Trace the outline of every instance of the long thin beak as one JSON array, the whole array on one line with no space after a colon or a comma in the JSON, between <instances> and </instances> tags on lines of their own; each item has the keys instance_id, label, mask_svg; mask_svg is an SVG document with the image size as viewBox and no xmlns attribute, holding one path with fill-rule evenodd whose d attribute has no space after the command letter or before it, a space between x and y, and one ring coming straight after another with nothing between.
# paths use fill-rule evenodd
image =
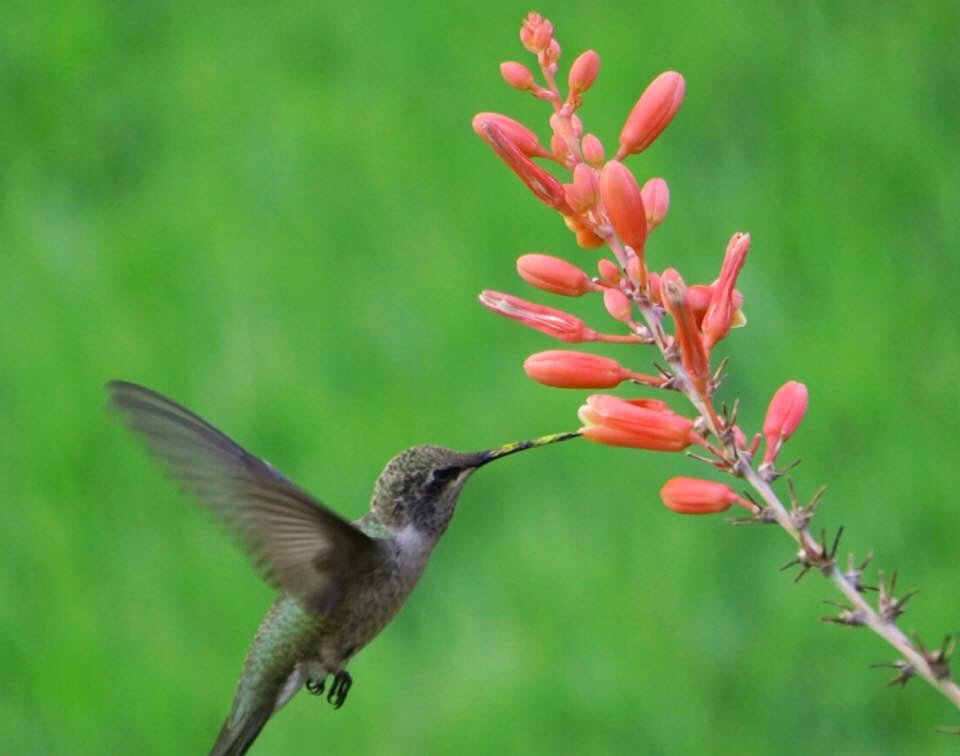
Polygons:
<instances>
[{"instance_id":1,"label":"long thin beak","mask_svg":"<svg viewBox=\"0 0 960 756\"><path fill-rule=\"evenodd\" d=\"M479 467L487 463L518 452L580 437L579 431L546 435L530 440L509 443L489 450L477 453L478 462L474 466Z\"/></svg>"}]
</instances>

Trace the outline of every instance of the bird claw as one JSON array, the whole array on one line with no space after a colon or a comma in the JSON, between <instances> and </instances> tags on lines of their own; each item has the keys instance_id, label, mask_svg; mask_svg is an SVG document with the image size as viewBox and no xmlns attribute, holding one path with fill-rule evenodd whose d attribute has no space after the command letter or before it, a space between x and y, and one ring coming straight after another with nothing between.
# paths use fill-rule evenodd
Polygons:
<instances>
[{"instance_id":1,"label":"bird claw","mask_svg":"<svg viewBox=\"0 0 960 756\"><path fill-rule=\"evenodd\" d=\"M340 708L343 704L352 685L352 677L345 671L340 671L334 675L334 679L329 691L327 698L328 702L332 704L335 710Z\"/></svg>"},{"instance_id":2,"label":"bird claw","mask_svg":"<svg viewBox=\"0 0 960 756\"><path fill-rule=\"evenodd\" d=\"M311 678L307 680L305 686L309 693L313 695L322 695L325 689L325 677L318 680Z\"/></svg>"}]
</instances>

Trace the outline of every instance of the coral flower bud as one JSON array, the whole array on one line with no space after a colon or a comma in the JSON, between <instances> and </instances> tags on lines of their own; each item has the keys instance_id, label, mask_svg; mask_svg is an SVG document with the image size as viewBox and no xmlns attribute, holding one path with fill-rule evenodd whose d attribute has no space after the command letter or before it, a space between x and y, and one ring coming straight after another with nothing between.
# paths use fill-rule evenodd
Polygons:
<instances>
[{"instance_id":1,"label":"coral flower bud","mask_svg":"<svg viewBox=\"0 0 960 756\"><path fill-rule=\"evenodd\" d=\"M560 350L549 350L531 355L524 363L524 369L528 376L542 384L560 388L577 388L582 389L611 388L618 385L624 380L630 377L631 373L614 360L604 357L581 352Z\"/></svg>"},{"instance_id":2,"label":"coral flower bud","mask_svg":"<svg viewBox=\"0 0 960 756\"><path fill-rule=\"evenodd\" d=\"M578 415L584 426L580 431L584 437L595 442L609 445L663 451L681 451L691 444L700 441L693 429L693 421L658 407L638 405L613 396L603 395L593 395L588 398L587 403L580 408Z\"/></svg>"},{"instance_id":3,"label":"coral flower bud","mask_svg":"<svg viewBox=\"0 0 960 756\"><path fill-rule=\"evenodd\" d=\"M564 190L559 181L547 171L537 165L511 140L500 126L502 122L489 116L497 114L480 114L474 118L473 124L475 132L488 143L496 153L516 174L539 200L562 213L569 213L570 209L566 202Z\"/></svg>"},{"instance_id":4,"label":"coral flower bud","mask_svg":"<svg viewBox=\"0 0 960 756\"><path fill-rule=\"evenodd\" d=\"M521 123L501 114L489 112L477 113L472 122L473 130L483 139L489 143L490 141L486 132L489 126L494 126L500 131L502 135L524 154L529 157L534 156L542 156L546 154L535 133Z\"/></svg>"},{"instance_id":5,"label":"coral flower bud","mask_svg":"<svg viewBox=\"0 0 960 756\"><path fill-rule=\"evenodd\" d=\"M612 285L616 285L620 282L622 275L620 268L608 259L604 258L599 260L597 265L600 278L605 282Z\"/></svg>"},{"instance_id":6,"label":"coral flower bud","mask_svg":"<svg viewBox=\"0 0 960 756\"><path fill-rule=\"evenodd\" d=\"M599 168L603 165L604 159L604 148L599 138L591 133L582 138L581 148L584 159L589 165L595 168Z\"/></svg>"},{"instance_id":7,"label":"coral flower bud","mask_svg":"<svg viewBox=\"0 0 960 756\"><path fill-rule=\"evenodd\" d=\"M604 305L610 315L616 320L626 323L630 323L632 312L632 306L630 301L620 289L609 288L604 290Z\"/></svg>"},{"instance_id":8,"label":"coral flower bud","mask_svg":"<svg viewBox=\"0 0 960 756\"><path fill-rule=\"evenodd\" d=\"M544 56L547 62L551 64L555 64L561 56L561 48L556 39L552 39L544 52ZM552 71L556 71L556 65L551 66Z\"/></svg>"},{"instance_id":9,"label":"coral flower bud","mask_svg":"<svg viewBox=\"0 0 960 756\"><path fill-rule=\"evenodd\" d=\"M569 71L568 82L571 96L579 95L587 91L593 84L599 72L600 62L599 54L592 50L588 50L576 58Z\"/></svg>"},{"instance_id":10,"label":"coral flower bud","mask_svg":"<svg viewBox=\"0 0 960 756\"><path fill-rule=\"evenodd\" d=\"M583 127L582 120L575 114L570 115L570 122L573 132L578 139L582 136L583 132Z\"/></svg>"},{"instance_id":11,"label":"coral flower bud","mask_svg":"<svg viewBox=\"0 0 960 756\"><path fill-rule=\"evenodd\" d=\"M675 336L684 367L695 387L701 395L705 393L709 376L709 362L703 344L699 329L688 299L685 284L677 271L669 267L661 276L661 290L664 305L675 321Z\"/></svg>"},{"instance_id":12,"label":"coral flower bud","mask_svg":"<svg viewBox=\"0 0 960 756\"><path fill-rule=\"evenodd\" d=\"M643 262L642 257L633 255L628 258L626 265L626 271L628 276L631 280L639 283L645 280L647 275L646 267Z\"/></svg>"},{"instance_id":13,"label":"coral flower bud","mask_svg":"<svg viewBox=\"0 0 960 756\"><path fill-rule=\"evenodd\" d=\"M519 90L524 91L531 89L535 83L533 74L528 68L519 62L512 61L508 61L500 64L500 72L503 78L509 86Z\"/></svg>"},{"instance_id":14,"label":"coral flower bud","mask_svg":"<svg viewBox=\"0 0 960 756\"><path fill-rule=\"evenodd\" d=\"M650 145L672 120L683 101L685 90L685 81L679 73L667 71L661 74L647 87L631 111L620 134L620 148L615 158L620 159L627 155L640 152Z\"/></svg>"},{"instance_id":15,"label":"coral flower bud","mask_svg":"<svg viewBox=\"0 0 960 756\"><path fill-rule=\"evenodd\" d=\"M802 421L808 408L808 391L805 385L796 381L789 381L777 390L768 407L763 427L763 434L766 440L767 446L763 460L764 465L772 463L778 456L783 443L791 437Z\"/></svg>"},{"instance_id":16,"label":"coral flower bud","mask_svg":"<svg viewBox=\"0 0 960 756\"><path fill-rule=\"evenodd\" d=\"M599 198L599 181L595 171L584 163L579 163L574 167L573 176L573 188L572 197L568 195L568 203L579 213L584 213L595 205Z\"/></svg>"},{"instance_id":17,"label":"coral flower bud","mask_svg":"<svg viewBox=\"0 0 960 756\"><path fill-rule=\"evenodd\" d=\"M653 178L646 181L641 190L641 196L647 216L648 232L661 224L666 216L669 205L669 190L665 181L661 178Z\"/></svg>"},{"instance_id":18,"label":"coral flower bud","mask_svg":"<svg viewBox=\"0 0 960 756\"><path fill-rule=\"evenodd\" d=\"M524 280L542 290L566 296L577 297L593 289L594 285L587 274L576 266L562 259L548 255L532 253L520 256L516 263L517 272Z\"/></svg>"},{"instance_id":19,"label":"coral flower bud","mask_svg":"<svg viewBox=\"0 0 960 756\"><path fill-rule=\"evenodd\" d=\"M669 480L660 490L660 495L665 506L675 512L683 514L711 514L725 511L734 504L745 504L735 491L728 486L717 482L685 477L676 477Z\"/></svg>"},{"instance_id":20,"label":"coral flower bud","mask_svg":"<svg viewBox=\"0 0 960 756\"><path fill-rule=\"evenodd\" d=\"M632 173L620 162L614 160L606 163L600 173L600 193L608 215L617 234L623 242L641 255L647 232L647 219L640 189Z\"/></svg>"},{"instance_id":21,"label":"coral flower bud","mask_svg":"<svg viewBox=\"0 0 960 756\"><path fill-rule=\"evenodd\" d=\"M520 298L494 291L486 290L479 295L479 301L490 310L555 338L572 343L595 340L597 332L585 326L583 320L563 311L529 302Z\"/></svg>"},{"instance_id":22,"label":"coral flower bud","mask_svg":"<svg viewBox=\"0 0 960 756\"><path fill-rule=\"evenodd\" d=\"M705 347L708 351L727 335L734 322L734 316L739 307L734 300L734 288L738 275L744 264L750 245L750 235L738 233L733 235L728 245L719 278L713 286L713 294L708 308L704 316L702 325Z\"/></svg>"},{"instance_id":23,"label":"coral flower bud","mask_svg":"<svg viewBox=\"0 0 960 756\"><path fill-rule=\"evenodd\" d=\"M552 40L553 28L551 22L535 12L530 12L524 20L521 27L520 34L521 43L529 52L538 53L545 51Z\"/></svg>"},{"instance_id":24,"label":"coral flower bud","mask_svg":"<svg viewBox=\"0 0 960 756\"><path fill-rule=\"evenodd\" d=\"M569 158L570 154L569 146L566 140L559 134L553 133L550 140L550 150L552 155L564 162Z\"/></svg>"}]
</instances>

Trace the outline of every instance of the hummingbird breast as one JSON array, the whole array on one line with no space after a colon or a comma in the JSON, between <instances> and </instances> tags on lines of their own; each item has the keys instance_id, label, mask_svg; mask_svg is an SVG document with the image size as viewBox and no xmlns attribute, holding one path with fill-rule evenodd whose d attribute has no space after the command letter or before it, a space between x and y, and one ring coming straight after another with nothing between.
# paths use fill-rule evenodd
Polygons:
<instances>
[{"instance_id":1,"label":"hummingbird breast","mask_svg":"<svg viewBox=\"0 0 960 756\"><path fill-rule=\"evenodd\" d=\"M349 659L378 635L399 611L422 574L431 550L429 543L417 533L407 533L405 529L392 538L383 540L384 558L371 570L356 578L349 588L342 602L332 614L324 620L317 637L314 661L320 662L329 673L334 674L345 666Z\"/></svg>"}]
</instances>

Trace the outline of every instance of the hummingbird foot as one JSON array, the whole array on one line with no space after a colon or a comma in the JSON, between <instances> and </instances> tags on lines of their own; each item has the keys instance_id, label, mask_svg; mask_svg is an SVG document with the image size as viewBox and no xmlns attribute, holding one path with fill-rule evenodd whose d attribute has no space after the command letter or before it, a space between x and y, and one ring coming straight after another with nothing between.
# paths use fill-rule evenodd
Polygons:
<instances>
[{"instance_id":1,"label":"hummingbird foot","mask_svg":"<svg viewBox=\"0 0 960 756\"><path fill-rule=\"evenodd\" d=\"M325 677L318 680L312 678L307 680L305 686L309 693L313 695L322 695L325 689Z\"/></svg>"},{"instance_id":2,"label":"hummingbird foot","mask_svg":"<svg viewBox=\"0 0 960 756\"><path fill-rule=\"evenodd\" d=\"M332 704L335 710L340 708L343 704L352 685L352 677L345 671L340 671L334 675L334 679L327 697L328 702Z\"/></svg>"}]
</instances>

